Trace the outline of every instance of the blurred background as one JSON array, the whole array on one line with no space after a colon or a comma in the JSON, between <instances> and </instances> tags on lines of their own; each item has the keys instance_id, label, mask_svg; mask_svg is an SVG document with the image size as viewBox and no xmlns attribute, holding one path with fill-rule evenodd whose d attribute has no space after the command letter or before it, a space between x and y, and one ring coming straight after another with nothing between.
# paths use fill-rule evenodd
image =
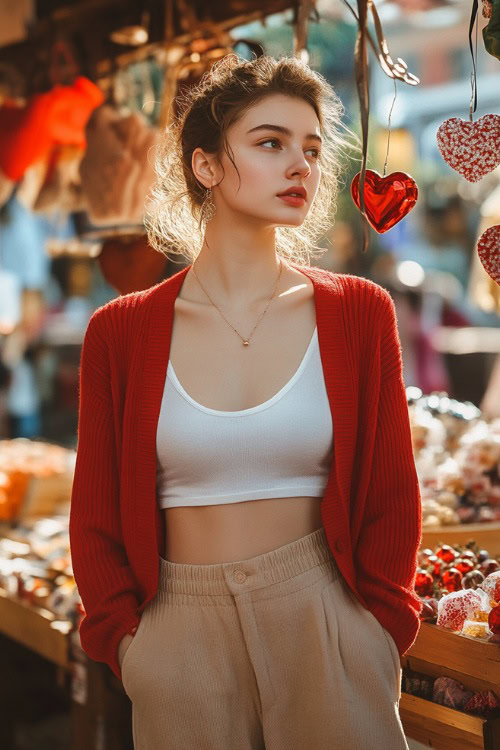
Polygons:
<instances>
[{"instance_id":1,"label":"blurred background","mask_svg":"<svg viewBox=\"0 0 500 750\"><path fill-rule=\"evenodd\" d=\"M353 67L357 23L346 1L230 0L205 3L200 0L1 0L0 5L0 589L0 661L10 676L0 687L4 712L0 726L1 748L130 748L129 714L118 686L88 663L78 647L77 625L82 612L72 573L66 532L77 437L80 349L89 318L97 307L121 294L147 288L179 271L185 265L148 247L143 226L143 203L154 176L146 155L169 118L169 107L183 86L193 86L212 63L232 51L249 60L256 54L299 54L331 83L345 105L344 124L361 137L360 111ZM401 57L421 83L412 87L398 80L396 101L393 84L369 48L370 119L367 167L382 173L387 151L389 114L392 106L388 171L406 171L418 182L419 201L406 217L383 235L370 230L370 249L362 253L363 220L351 197L350 184L361 165L360 158L346 159L343 186L329 233L319 243L326 253L312 264L334 271L371 278L389 291L396 305L415 452L425 509L428 546L443 540L446 526L460 539L460 526L489 528L481 544L500 562L500 296L498 284L486 273L477 253L477 240L487 228L500 224L500 166L473 184L447 165L437 147L436 130L449 117L469 118L472 64L469 36L472 0L377 0L376 5L392 60ZM477 18L477 118L500 110L500 61L482 42L488 7L499 13L498 3L482 0ZM26 699L22 718L19 713L19 694Z\"/></svg>"}]
</instances>

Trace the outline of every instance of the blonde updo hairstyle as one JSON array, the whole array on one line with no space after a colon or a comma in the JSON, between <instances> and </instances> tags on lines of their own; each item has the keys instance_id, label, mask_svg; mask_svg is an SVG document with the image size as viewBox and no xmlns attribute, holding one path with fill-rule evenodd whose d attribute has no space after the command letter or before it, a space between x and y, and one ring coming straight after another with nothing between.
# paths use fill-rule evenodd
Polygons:
<instances>
[{"instance_id":1,"label":"blonde updo hairstyle","mask_svg":"<svg viewBox=\"0 0 500 750\"><path fill-rule=\"evenodd\" d=\"M145 223L149 243L161 253L185 256L189 262L194 262L202 247L204 235L204 214L202 207L207 189L199 183L192 170L192 155L197 146L220 159L224 150L238 172L227 138L227 131L254 105L267 96L279 94L301 99L310 104L318 117L323 143L318 161L321 171L319 186L312 205L302 225L298 227L276 227L276 249L279 255L300 265L308 265L311 257L318 257L326 251L315 247L314 242L328 231L332 224L342 169L340 159L343 146L352 146L338 134L340 126L350 133L341 121L344 110L343 104L325 78L296 57L284 56L278 58L263 56L248 61L230 53L217 62L203 75L198 84L177 96L178 114L165 129L157 149L155 163L156 179L147 201ZM314 249L320 249L319 255L314 256Z\"/></svg>"}]
</instances>

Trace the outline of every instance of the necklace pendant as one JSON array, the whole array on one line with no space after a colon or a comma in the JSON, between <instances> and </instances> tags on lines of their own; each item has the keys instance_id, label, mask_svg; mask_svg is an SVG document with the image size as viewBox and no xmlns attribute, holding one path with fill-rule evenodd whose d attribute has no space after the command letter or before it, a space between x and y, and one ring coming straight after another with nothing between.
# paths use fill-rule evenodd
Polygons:
<instances>
[{"instance_id":1,"label":"necklace pendant","mask_svg":"<svg viewBox=\"0 0 500 750\"><path fill-rule=\"evenodd\" d=\"M244 341L243 344L243 346L248 346L249 344L249 342L248 341Z\"/></svg>"}]
</instances>

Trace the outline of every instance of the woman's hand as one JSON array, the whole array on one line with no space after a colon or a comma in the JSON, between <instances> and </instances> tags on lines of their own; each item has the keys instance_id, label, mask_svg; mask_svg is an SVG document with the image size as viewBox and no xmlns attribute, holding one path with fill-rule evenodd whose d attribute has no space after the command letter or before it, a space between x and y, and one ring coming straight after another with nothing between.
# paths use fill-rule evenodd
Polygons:
<instances>
[{"instance_id":1,"label":"woman's hand","mask_svg":"<svg viewBox=\"0 0 500 750\"><path fill-rule=\"evenodd\" d=\"M119 643L118 650L118 658L120 669L121 669L123 661L124 656L130 644L135 636L128 633L126 633Z\"/></svg>"}]
</instances>

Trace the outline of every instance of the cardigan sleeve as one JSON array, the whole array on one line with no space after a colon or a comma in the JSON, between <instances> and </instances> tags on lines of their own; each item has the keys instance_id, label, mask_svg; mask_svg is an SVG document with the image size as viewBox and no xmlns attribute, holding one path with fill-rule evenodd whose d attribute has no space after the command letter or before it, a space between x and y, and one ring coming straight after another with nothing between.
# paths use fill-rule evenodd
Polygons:
<instances>
[{"instance_id":1,"label":"cardigan sleeve","mask_svg":"<svg viewBox=\"0 0 500 750\"><path fill-rule=\"evenodd\" d=\"M386 292L382 322L380 361L380 384L374 449L364 517L356 550L355 562L359 589L372 613L393 637L401 657L409 649L415 640L420 627L421 602L414 588L422 528L421 497L413 453L408 407L403 372L400 340L398 334L395 307L390 295Z\"/></svg>"},{"instance_id":2,"label":"cardigan sleeve","mask_svg":"<svg viewBox=\"0 0 500 750\"><path fill-rule=\"evenodd\" d=\"M117 650L119 642L124 635L137 627L140 619L137 613L138 602L135 592L137 584L127 558L122 539L119 506L119 469L117 458L108 352L101 318L102 308L94 313L89 322L82 347L80 364L78 434L77 453L71 499L69 527L71 557L74 576L85 612L79 631L82 648L92 659L107 663L117 677L121 679Z\"/></svg>"}]
</instances>

